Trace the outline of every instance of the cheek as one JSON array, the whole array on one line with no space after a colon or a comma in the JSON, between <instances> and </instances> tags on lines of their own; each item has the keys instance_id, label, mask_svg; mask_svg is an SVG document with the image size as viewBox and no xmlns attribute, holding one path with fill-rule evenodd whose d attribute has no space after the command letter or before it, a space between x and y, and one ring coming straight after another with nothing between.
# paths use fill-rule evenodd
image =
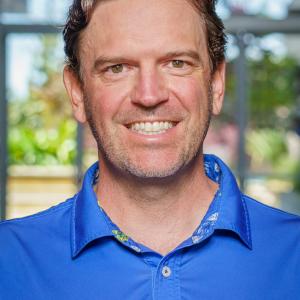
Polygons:
<instances>
[{"instance_id":1,"label":"cheek","mask_svg":"<svg viewBox=\"0 0 300 300\"><path fill-rule=\"evenodd\" d=\"M170 85L170 89L175 95L179 100L184 108L191 113L196 112L203 111L207 107L208 101L208 89L207 85L202 78L194 77L190 77L182 78L176 78L176 80L173 80L172 85Z\"/></svg>"},{"instance_id":2,"label":"cheek","mask_svg":"<svg viewBox=\"0 0 300 300\"><path fill-rule=\"evenodd\" d=\"M95 120L102 120L102 123L108 121L113 120L118 113L122 104L123 100L127 95L121 91L123 90L117 87L111 87L113 86L107 87L98 85L98 86L88 88L87 91L88 91L87 96L91 104L92 113Z\"/></svg>"}]
</instances>

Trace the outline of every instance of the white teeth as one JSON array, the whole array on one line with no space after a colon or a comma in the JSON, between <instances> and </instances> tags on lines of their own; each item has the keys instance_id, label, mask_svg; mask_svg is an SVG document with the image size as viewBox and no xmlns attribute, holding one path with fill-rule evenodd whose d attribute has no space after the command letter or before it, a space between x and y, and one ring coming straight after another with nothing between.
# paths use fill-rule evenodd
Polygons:
<instances>
[{"instance_id":1,"label":"white teeth","mask_svg":"<svg viewBox=\"0 0 300 300\"><path fill-rule=\"evenodd\" d=\"M164 121L166 122L160 122L156 121L154 122L142 122L131 124L130 127L131 130L139 132L139 133L151 135L152 134L158 134L162 133L171 128L174 126L172 122Z\"/></svg>"},{"instance_id":2,"label":"white teeth","mask_svg":"<svg viewBox=\"0 0 300 300\"><path fill-rule=\"evenodd\" d=\"M154 122L152 125L153 132L154 131L160 131L160 123L158 122Z\"/></svg>"},{"instance_id":3,"label":"white teeth","mask_svg":"<svg viewBox=\"0 0 300 300\"><path fill-rule=\"evenodd\" d=\"M150 122L146 122L145 125L145 131L148 132L152 131L152 124Z\"/></svg>"}]
</instances>

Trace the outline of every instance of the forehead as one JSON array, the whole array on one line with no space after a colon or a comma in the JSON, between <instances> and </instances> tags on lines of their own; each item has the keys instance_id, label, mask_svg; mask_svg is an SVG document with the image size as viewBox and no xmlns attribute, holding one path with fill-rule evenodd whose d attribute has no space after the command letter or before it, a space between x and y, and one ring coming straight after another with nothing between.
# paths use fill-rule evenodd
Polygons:
<instances>
[{"instance_id":1,"label":"forehead","mask_svg":"<svg viewBox=\"0 0 300 300\"><path fill-rule=\"evenodd\" d=\"M124 51L127 48L138 50L138 48L148 48L149 50L153 47L159 48L172 47L176 46L179 47L192 46L195 48L206 47L205 30L204 23L196 9L189 0L106 0L99 3L94 10L90 21L87 27L82 33L81 40L82 50L85 51L93 49L96 51L112 51L123 47ZM175 49L165 49L169 51Z\"/></svg>"}]
</instances>

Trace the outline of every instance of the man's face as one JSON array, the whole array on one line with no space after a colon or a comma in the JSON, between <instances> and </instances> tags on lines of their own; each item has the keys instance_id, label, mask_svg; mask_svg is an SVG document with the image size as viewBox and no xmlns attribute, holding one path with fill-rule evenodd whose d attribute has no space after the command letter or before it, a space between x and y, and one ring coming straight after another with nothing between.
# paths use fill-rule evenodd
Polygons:
<instances>
[{"instance_id":1,"label":"man's face","mask_svg":"<svg viewBox=\"0 0 300 300\"><path fill-rule=\"evenodd\" d=\"M117 169L128 172L139 177L166 177L177 173L202 152L202 145L208 126L211 114L219 113L223 96L224 66L211 77L204 27L198 14L188 2L180 0L115 0L101 2L95 10L88 26L83 33L80 42L80 62L84 81L82 95L74 87L72 92L66 83L73 100L73 107L76 118L81 122L88 120L98 144L100 163L108 162ZM66 71L65 82L71 76ZM78 86L74 82L71 86Z\"/></svg>"}]
</instances>

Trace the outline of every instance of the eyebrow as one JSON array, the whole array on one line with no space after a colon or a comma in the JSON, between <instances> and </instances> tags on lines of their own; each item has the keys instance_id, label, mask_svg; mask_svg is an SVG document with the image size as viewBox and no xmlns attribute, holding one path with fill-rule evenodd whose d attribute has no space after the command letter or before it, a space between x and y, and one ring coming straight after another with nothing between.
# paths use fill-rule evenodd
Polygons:
<instances>
[{"instance_id":1,"label":"eyebrow","mask_svg":"<svg viewBox=\"0 0 300 300\"><path fill-rule=\"evenodd\" d=\"M185 51L172 51L167 53L163 56L165 60L166 59L170 59L176 57L187 56L201 63L202 63L202 61L200 57L199 53L193 50L187 50Z\"/></svg>"}]
</instances>

